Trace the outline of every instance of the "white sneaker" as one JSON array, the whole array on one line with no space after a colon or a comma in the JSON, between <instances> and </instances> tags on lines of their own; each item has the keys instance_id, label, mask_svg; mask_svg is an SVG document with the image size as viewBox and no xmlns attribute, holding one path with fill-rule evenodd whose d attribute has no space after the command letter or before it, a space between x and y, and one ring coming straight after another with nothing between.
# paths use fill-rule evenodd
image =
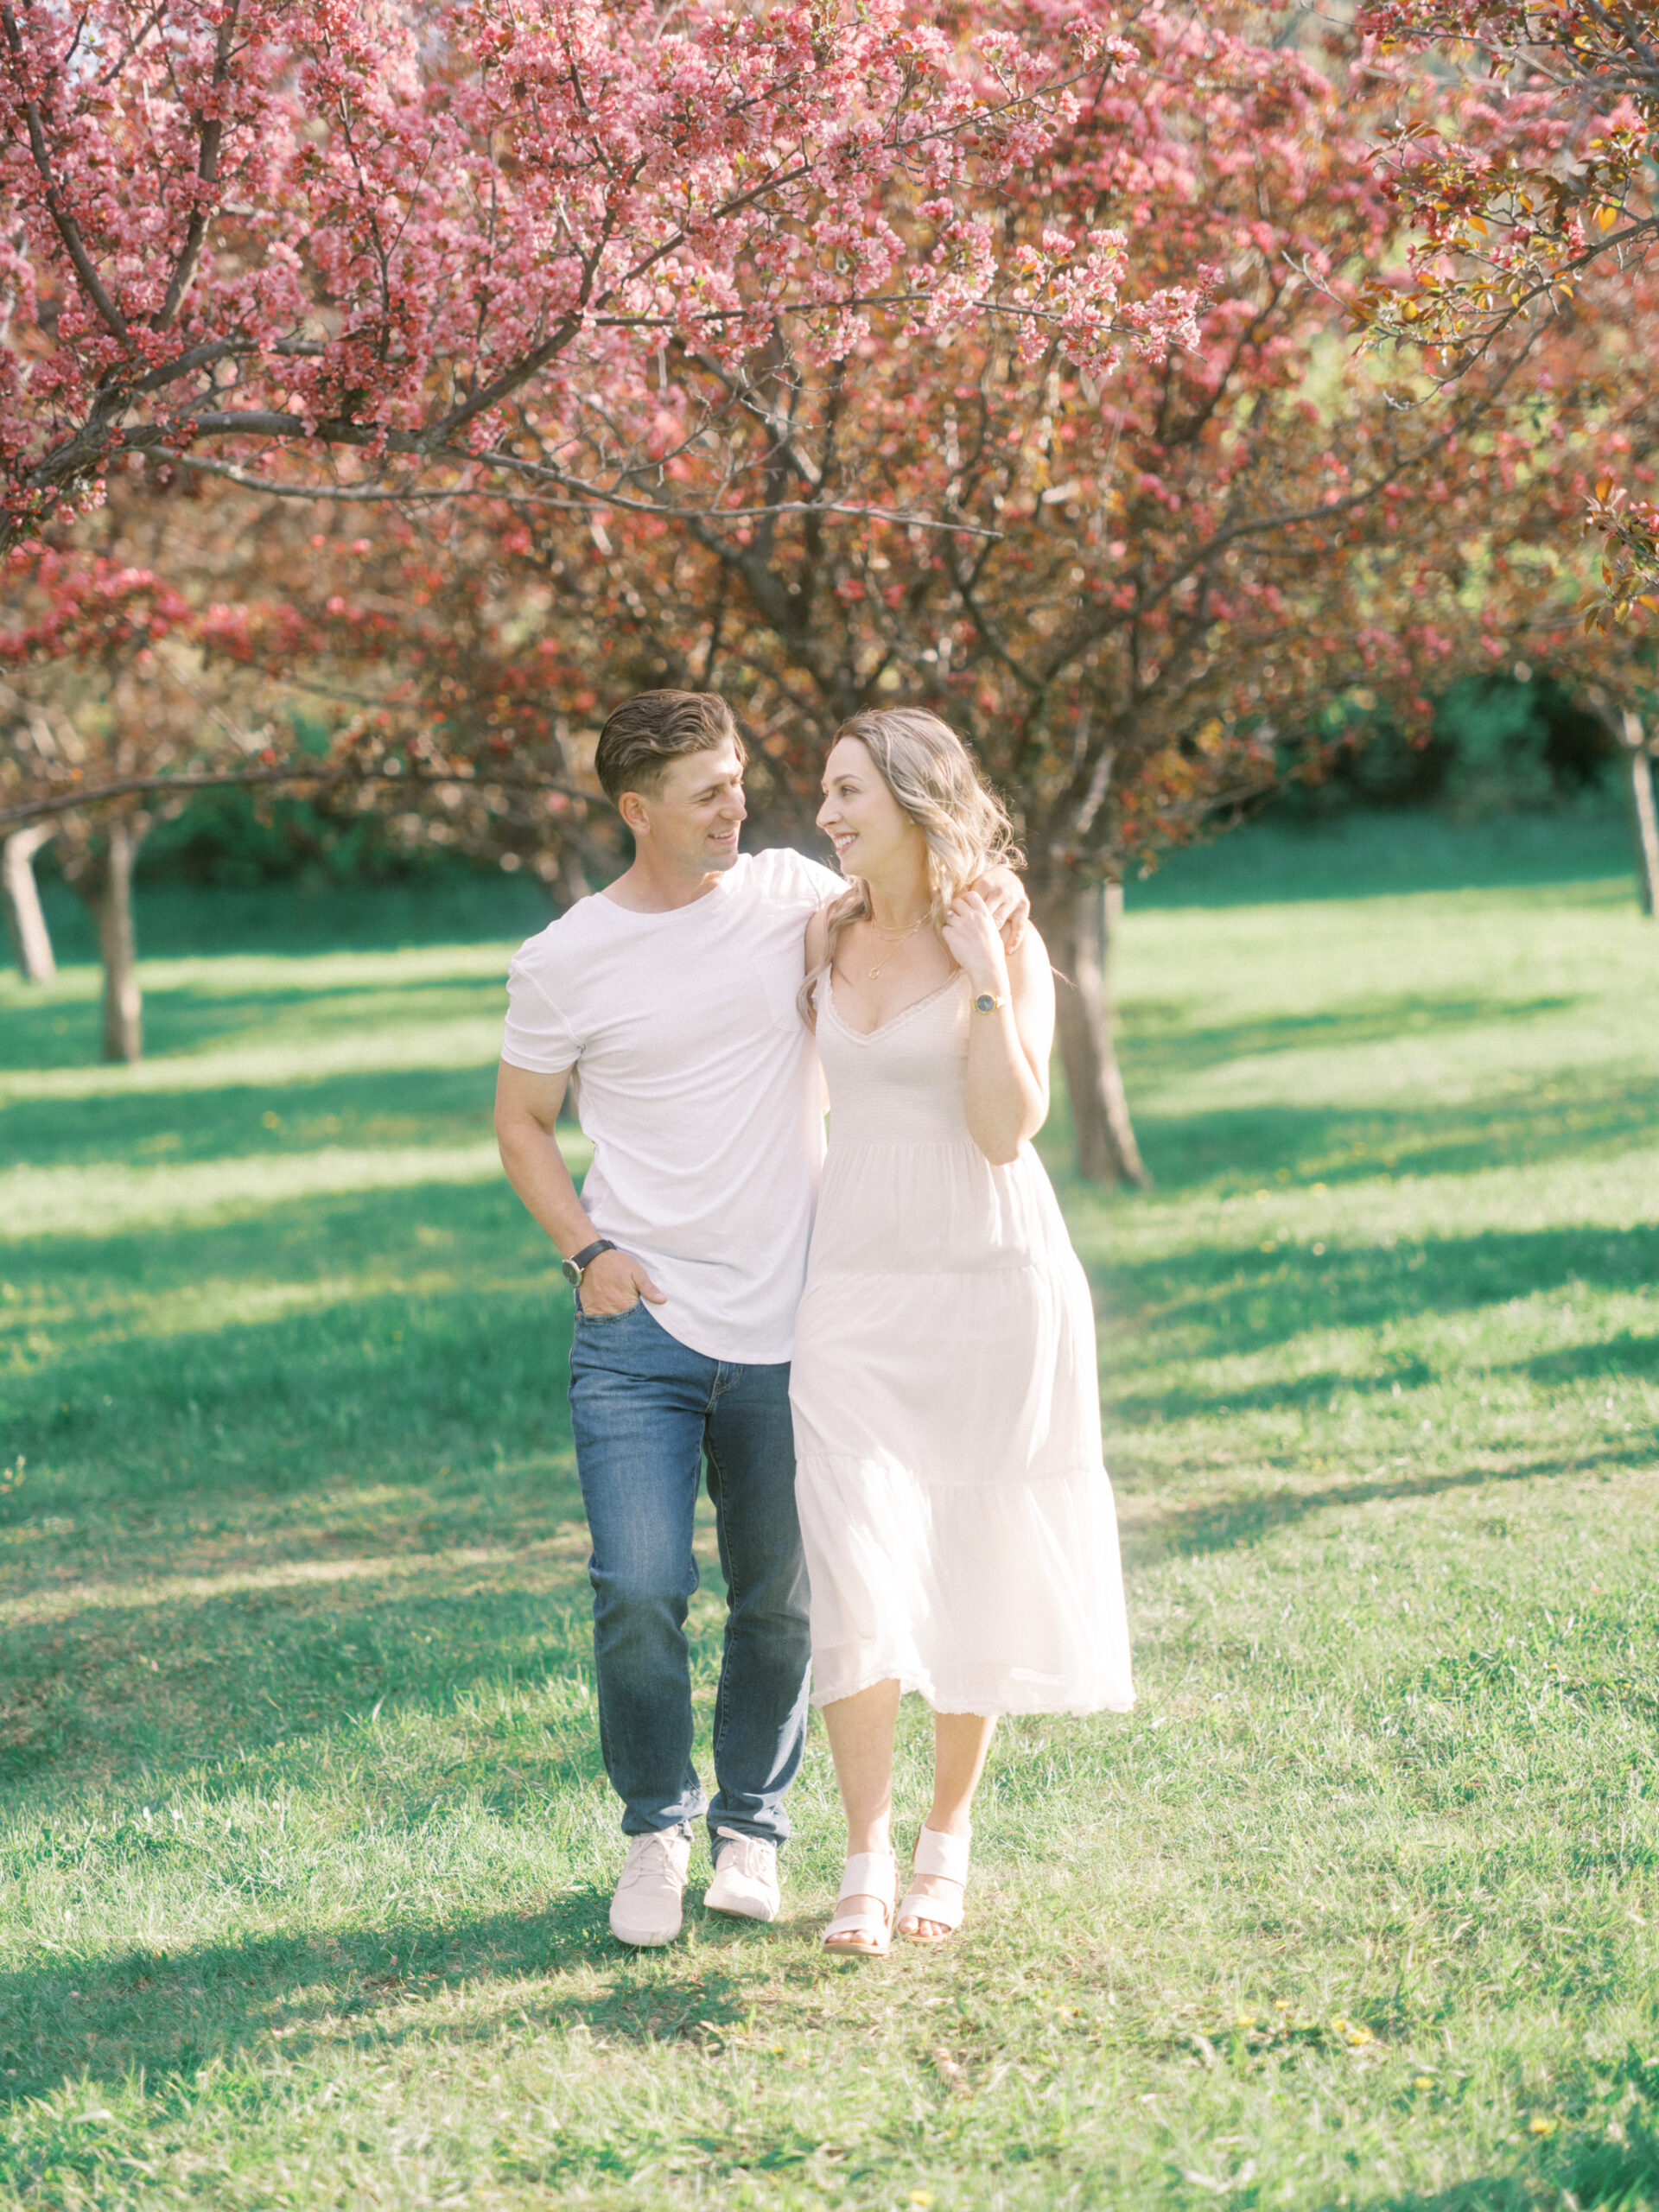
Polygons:
<instances>
[{"instance_id":1,"label":"white sneaker","mask_svg":"<svg viewBox=\"0 0 1659 2212\"><path fill-rule=\"evenodd\" d=\"M620 1942L639 1947L661 1946L673 1941L680 1933L683 1919L682 1897L688 1874L690 1843L689 1835L674 1830L640 1834L632 1840L614 1892L609 1913L610 1931Z\"/></svg>"},{"instance_id":2,"label":"white sneaker","mask_svg":"<svg viewBox=\"0 0 1659 2212\"><path fill-rule=\"evenodd\" d=\"M706 1909L770 1923L778 1914L781 1903L775 1845L739 1831L721 1827L715 1833L724 1840L718 1851L715 1875L704 1897Z\"/></svg>"}]
</instances>

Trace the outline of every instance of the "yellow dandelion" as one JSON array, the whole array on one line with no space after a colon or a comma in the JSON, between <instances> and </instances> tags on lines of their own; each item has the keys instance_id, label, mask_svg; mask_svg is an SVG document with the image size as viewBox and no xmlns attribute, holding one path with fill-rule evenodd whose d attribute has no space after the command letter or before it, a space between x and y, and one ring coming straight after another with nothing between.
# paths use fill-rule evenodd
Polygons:
<instances>
[{"instance_id":1,"label":"yellow dandelion","mask_svg":"<svg viewBox=\"0 0 1659 2212\"><path fill-rule=\"evenodd\" d=\"M1554 2119L1540 2114L1534 2114L1529 2123L1529 2132L1535 2136L1549 2136L1556 2131L1558 2123Z\"/></svg>"}]
</instances>

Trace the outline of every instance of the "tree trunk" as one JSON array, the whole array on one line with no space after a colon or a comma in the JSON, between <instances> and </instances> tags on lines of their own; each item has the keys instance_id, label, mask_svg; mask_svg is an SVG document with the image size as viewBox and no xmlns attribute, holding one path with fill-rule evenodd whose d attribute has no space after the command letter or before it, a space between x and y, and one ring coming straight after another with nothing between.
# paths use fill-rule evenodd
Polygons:
<instances>
[{"instance_id":1,"label":"tree trunk","mask_svg":"<svg viewBox=\"0 0 1659 2212\"><path fill-rule=\"evenodd\" d=\"M104 1058L108 1062L136 1062L142 1057L142 996L136 970L136 949L131 895L134 862L149 823L111 813L99 826L97 842L83 845L65 864L65 874L90 910L97 925L104 975L103 1011Z\"/></svg>"},{"instance_id":2,"label":"tree trunk","mask_svg":"<svg viewBox=\"0 0 1659 2212\"><path fill-rule=\"evenodd\" d=\"M563 902L563 912L591 894L592 887L580 859L574 850L567 846L561 849L558 857L558 870L556 884L552 886L557 899Z\"/></svg>"},{"instance_id":3,"label":"tree trunk","mask_svg":"<svg viewBox=\"0 0 1659 2212\"><path fill-rule=\"evenodd\" d=\"M1148 1187L1152 1180L1139 1154L1114 1044L1109 983L1111 961L1123 909L1121 886L1062 886L1036 916L1057 974L1057 1032L1071 1108L1077 1171L1084 1180Z\"/></svg>"},{"instance_id":4,"label":"tree trunk","mask_svg":"<svg viewBox=\"0 0 1659 2212\"><path fill-rule=\"evenodd\" d=\"M1651 918L1659 912L1659 809L1656 805L1651 752L1641 718L1627 709L1622 712L1621 738L1627 752L1629 785L1636 855L1638 897L1643 912Z\"/></svg>"},{"instance_id":5,"label":"tree trunk","mask_svg":"<svg viewBox=\"0 0 1659 2212\"><path fill-rule=\"evenodd\" d=\"M131 899L132 871L140 840L130 823L118 817L109 824L102 891L96 908L105 981L103 1001L105 1060L135 1063L142 1057L142 996L136 970L136 942Z\"/></svg>"},{"instance_id":6,"label":"tree trunk","mask_svg":"<svg viewBox=\"0 0 1659 2212\"><path fill-rule=\"evenodd\" d=\"M12 832L0 845L0 898L3 899L7 923L18 965L24 980L33 984L51 982L57 974L54 952L34 874L33 856L54 834L51 827L36 823Z\"/></svg>"}]
</instances>

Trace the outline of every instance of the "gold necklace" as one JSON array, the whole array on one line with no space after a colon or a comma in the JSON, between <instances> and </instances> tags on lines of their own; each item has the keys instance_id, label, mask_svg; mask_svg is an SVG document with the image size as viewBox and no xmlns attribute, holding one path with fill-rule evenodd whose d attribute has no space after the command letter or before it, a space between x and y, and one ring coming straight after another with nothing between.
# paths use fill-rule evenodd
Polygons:
<instances>
[{"instance_id":1,"label":"gold necklace","mask_svg":"<svg viewBox=\"0 0 1659 2212\"><path fill-rule=\"evenodd\" d=\"M914 936L931 918L931 912L925 913L906 928L896 931L884 929L869 918L869 925L876 935L889 941L890 949L883 952L880 961L868 970L869 979L874 980L879 976L901 943Z\"/></svg>"}]
</instances>

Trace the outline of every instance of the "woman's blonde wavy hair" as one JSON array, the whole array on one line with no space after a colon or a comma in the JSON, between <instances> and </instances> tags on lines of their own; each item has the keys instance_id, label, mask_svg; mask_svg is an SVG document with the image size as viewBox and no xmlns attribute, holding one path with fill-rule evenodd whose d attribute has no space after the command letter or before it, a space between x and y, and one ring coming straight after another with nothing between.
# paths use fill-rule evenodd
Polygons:
<instances>
[{"instance_id":1,"label":"woman's blonde wavy hair","mask_svg":"<svg viewBox=\"0 0 1659 2212\"><path fill-rule=\"evenodd\" d=\"M861 742L895 800L922 831L927 848L932 925L937 931L957 894L995 866L1023 867L1024 857L1014 842L1013 826L1005 808L983 783L962 740L942 720L924 709L899 708L861 711L838 728L831 745L849 737ZM825 957L806 978L798 1001L809 1027L814 1023L816 987L832 967L839 938L850 925L872 914L868 889L861 879L852 878L847 891L828 908Z\"/></svg>"}]
</instances>

